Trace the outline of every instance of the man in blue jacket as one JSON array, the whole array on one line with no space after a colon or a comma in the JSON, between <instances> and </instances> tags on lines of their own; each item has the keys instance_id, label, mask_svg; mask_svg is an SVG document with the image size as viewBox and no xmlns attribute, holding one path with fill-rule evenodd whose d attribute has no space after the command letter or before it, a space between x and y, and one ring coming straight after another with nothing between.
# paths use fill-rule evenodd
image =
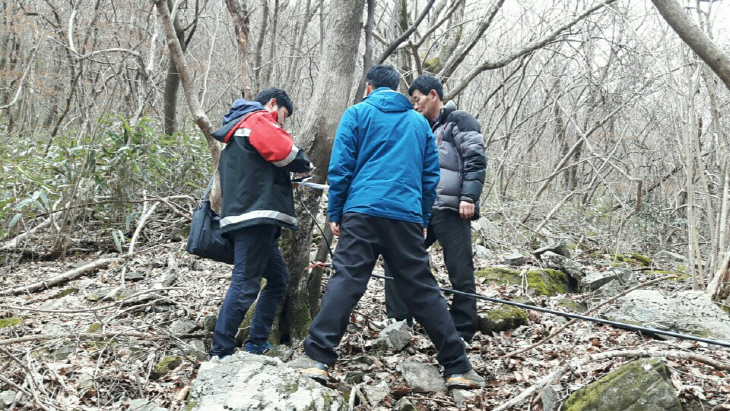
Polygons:
<instances>
[{"instance_id":1,"label":"man in blue jacket","mask_svg":"<svg viewBox=\"0 0 730 411\"><path fill-rule=\"evenodd\" d=\"M328 178L330 183L328 213L333 233L341 236L332 262L335 271L328 283L319 313L310 326L310 336L303 342L307 357L292 365L306 375L320 379L327 379L327 367L333 366L337 358L335 350L346 330L352 310L364 293L379 254L384 257L409 310L424 328L438 351L438 361L443 366L449 388L476 388L484 385L484 379L473 371L437 284L430 271L424 240L425 229L429 221L439 179L439 165L434 136L426 120L414 110L409 100L398 92L399 76L392 66L376 65L367 74L367 96L364 101L347 109L339 124L330 161Z\"/></svg>"}]
</instances>

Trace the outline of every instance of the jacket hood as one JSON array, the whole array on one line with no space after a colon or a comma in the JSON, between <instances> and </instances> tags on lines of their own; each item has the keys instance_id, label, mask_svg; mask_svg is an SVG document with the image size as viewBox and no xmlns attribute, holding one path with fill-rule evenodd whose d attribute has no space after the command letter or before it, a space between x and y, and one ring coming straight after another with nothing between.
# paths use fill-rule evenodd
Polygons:
<instances>
[{"instance_id":1,"label":"jacket hood","mask_svg":"<svg viewBox=\"0 0 730 411\"><path fill-rule=\"evenodd\" d=\"M458 108L457 107L456 104L452 101L448 101L444 106L440 114L435 123L439 124L445 122L446 118L454 111Z\"/></svg>"},{"instance_id":2,"label":"jacket hood","mask_svg":"<svg viewBox=\"0 0 730 411\"><path fill-rule=\"evenodd\" d=\"M403 95L386 87L382 87L375 90L369 95L365 97L364 102L373 106L384 112L401 112L413 109L411 102Z\"/></svg>"},{"instance_id":3,"label":"jacket hood","mask_svg":"<svg viewBox=\"0 0 730 411\"><path fill-rule=\"evenodd\" d=\"M250 112L264 109L263 105L255 101L251 101L247 100L241 98L234 101L228 113L223 118L223 126L230 122Z\"/></svg>"}]
</instances>

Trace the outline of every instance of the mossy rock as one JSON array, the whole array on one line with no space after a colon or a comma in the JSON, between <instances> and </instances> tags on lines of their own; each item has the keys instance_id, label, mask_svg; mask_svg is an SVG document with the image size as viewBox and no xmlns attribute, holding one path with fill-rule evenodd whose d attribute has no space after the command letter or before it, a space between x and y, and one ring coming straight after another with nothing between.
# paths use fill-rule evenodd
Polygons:
<instances>
[{"instance_id":1,"label":"mossy rock","mask_svg":"<svg viewBox=\"0 0 730 411\"><path fill-rule=\"evenodd\" d=\"M652 260L646 256L636 253L631 253L627 255L621 254L610 254L610 258L613 260L611 265L613 266L624 267L621 265L615 263L620 262L627 263L628 265L648 267L652 265Z\"/></svg>"},{"instance_id":2,"label":"mossy rock","mask_svg":"<svg viewBox=\"0 0 730 411\"><path fill-rule=\"evenodd\" d=\"M108 347L109 346L113 346L118 344L118 342L113 338L107 338L109 339L105 339L98 341L93 341L89 343L90 348L91 347L95 347L99 349L104 349Z\"/></svg>"},{"instance_id":3,"label":"mossy rock","mask_svg":"<svg viewBox=\"0 0 730 411\"><path fill-rule=\"evenodd\" d=\"M15 317L10 317L6 318L0 318L0 329L2 329L19 325L23 321L19 318Z\"/></svg>"},{"instance_id":4,"label":"mossy rock","mask_svg":"<svg viewBox=\"0 0 730 411\"><path fill-rule=\"evenodd\" d=\"M96 333L102 330L102 324L97 322L98 323L93 323L89 325L86 331L88 333Z\"/></svg>"},{"instance_id":5,"label":"mossy rock","mask_svg":"<svg viewBox=\"0 0 730 411\"><path fill-rule=\"evenodd\" d=\"M497 332L512 330L522 325L527 325L527 315L524 310L513 306L503 304L498 308L494 309L484 314L480 314L478 317L478 330L485 334L490 334Z\"/></svg>"},{"instance_id":6,"label":"mossy rock","mask_svg":"<svg viewBox=\"0 0 730 411\"><path fill-rule=\"evenodd\" d=\"M569 312L576 313L584 313L588 311L588 309L585 305L569 299L561 299L557 304L557 306L564 309Z\"/></svg>"},{"instance_id":7,"label":"mossy rock","mask_svg":"<svg viewBox=\"0 0 730 411\"><path fill-rule=\"evenodd\" d=\"M570 276L561 271L549 269L539 269L530 271L526 273L528 288L533 295L544 296L567 293L576 287L572 284ZM517 285L521 285L521 276L519 271L500 267L490 267L479 271L474 275L485 279L492 284Z\"/></svg>"},{"instance_id":8,"label":"mossy rock","mask_svg":"<svg viewBox=\"0 0 730 411\"><path fill-rule=\"evenodd\" d=\"M682 407L670 380L668 367L661 361L653 358L634 361L612 372L595 382L575 392L566 402L564 407L565 411L682 411Z\"/></svg>"},{"instance_id":9,"label":"mossy rock","mask_svg":"<svg viewBox=\"0 0 730 411\"><path fill-rule=\"evenodd\" d=\"M54 296L51 298L57 299L65 297L69 295L78 293L79 289L74 287L70 287L63 290L58 293Z\"/></svg>"},{"instance_id":10,"label":"mossy rock","mask_svg":"<svg viewBox=\"0 0 730 411\"><path fill-rule=\"evenodd\" d=\"M162 377L172 370L176 368L182 364L183 358L180 356L175 355L173 356L167 356L161 359L153 368L149 377L153 379L158 379Z\"/></svg>"}]
</instances>

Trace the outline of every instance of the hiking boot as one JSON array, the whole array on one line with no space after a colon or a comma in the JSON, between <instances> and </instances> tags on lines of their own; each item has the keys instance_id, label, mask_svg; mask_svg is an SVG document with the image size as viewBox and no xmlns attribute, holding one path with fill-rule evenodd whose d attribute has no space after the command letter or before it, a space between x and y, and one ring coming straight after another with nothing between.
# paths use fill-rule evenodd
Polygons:
<instances>
[{"instance_id":1,"label":"hiking boot","mask_svg":"<svg viewBox=\"0 0 730 411\"><path fill-rule=\"evenodd\" d=\"M472 369L465 373L461 374L454 374L447 377L446 385L450 389L456 388L457 389L466 389L483 388L486 382L484 378L479 375Z\"/></svg>"},{"instance_id":2,"label":"hiking boot","mask_svg":"<svg viewBox=\"0 0 730 411\"><path fill-rule=\"evenodd\" d=\"M255 354L263 354L267 351L271 350L275 347L267 341L261 344L255 344L249 341L245 343L244 350L247 352Z\"/></svg>"},{"instance_id":3,"label":"hiking boot","mask_svg":"<svg viewBox=\"0 0 730 411\"><path fill-rule=\"evenodd\" d=\"M300 374L318 381L324 383L327 381L328 377L327 367L325 364L312 359L305 355L305 356L299 358L288 363L288 366L297 370Z\"/></svg>"}]
</instances>

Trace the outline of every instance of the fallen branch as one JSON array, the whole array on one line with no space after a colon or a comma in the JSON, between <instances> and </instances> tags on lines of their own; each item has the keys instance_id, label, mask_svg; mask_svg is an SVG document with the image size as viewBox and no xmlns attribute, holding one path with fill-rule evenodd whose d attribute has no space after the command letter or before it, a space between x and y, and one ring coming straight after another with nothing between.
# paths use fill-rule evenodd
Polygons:
<instances>
[{"instance_id":1,"label":"fallen branch","mask_svg":"<svg viewBox=\"0 0 730 411\"><path fill-rule=\"evenodd\" d=\"M113 262L116 262L122 260L122 258L103 258L64 273L48 280L41 281L31 284L18 287L11 289L0 291L0 296L15 295L26 292L30 293L38 290L47 288L79 277L88 273L107 266Z\"/></svg>"},{"instance_id":2,"label":"fallen branch","mask_svg":"<svg viewBox=\"0 0 730 411\"><path fill-rule=\"evenodd\" d=\"M587 316L594 313L603 307L623 296L631 292L665 280L667 280L679 276L676 274L667 276L644 283L638 285L610 298L589 310L583 315ZM525 348L504 355L500 358L507 358L512 357L533 349L545 343L559 334L568 327L578 321L578 319L572 319L557 330L541 340Z\"/></svg>"},{"instance_id":3,"label":"fallen branch","mask_svg":"<svg viewBox=\"0 0 730 411\"><path fill-rule=\"evenodd\" d=\"M146 333L130 331L123 331L121 332L87 333L83 333L75 334L71 333L65 334L39 334L20 337L8 339L0 340L0 346L9 345L26 342L44 341L56 339L90 339L111 338L119 336L126 337L132 337L150 341L155 341L168 338L167 336L163 336ZM178 335L178 338L209 338L213 334L210 332L203 332L199 333Z\"/></svg>"},{"instance_id":4,"label":"fallen branch","mask_svg":"<svg viewBox=\"0 0 730 411\"><path fill-rule=\"evenodd\" d=\"M52 221L49 217L41 223L27 231L21 234L6 242L1 246L0 245L0 250L8 250L17 248L19 243L23 242L29 237L41 229L46 227L50 225Z\"/></svg>"},{"instance_id":5,"label":"fallen branch","mask_svg":"<svg viewBox=\"0 0 730 411\"><path fill-rule=\"evenodd\" d=\"M16 311L25 311L49 313L60 314L69 314L90 313L111 308L117 308L125 305L130 300L135 297L146 294L161 291L186 289L183 287L169 287L165 288L160 288L145 290L126 297L114 303L103 306L84 309L70 310L49 310L30 307L13 306L0 304L0 309ZM147 302L145 300L136 302ZM157 298L161 298L158 295Z\"/></svg>"},{"instance_id":6,"label":"fallen branch","mask_svg":"<svg viewBox=\"0 0 730 411\"><path fill-rule=\"evenodd\" d=\"M155 202L147 211L147 212L143 214L133 235L129 245L128 256L133 256L134 252L134 247L137 240L141 231L150 215L153 213L159 203L160 202Z\"/></svg>"}]
</instances>

